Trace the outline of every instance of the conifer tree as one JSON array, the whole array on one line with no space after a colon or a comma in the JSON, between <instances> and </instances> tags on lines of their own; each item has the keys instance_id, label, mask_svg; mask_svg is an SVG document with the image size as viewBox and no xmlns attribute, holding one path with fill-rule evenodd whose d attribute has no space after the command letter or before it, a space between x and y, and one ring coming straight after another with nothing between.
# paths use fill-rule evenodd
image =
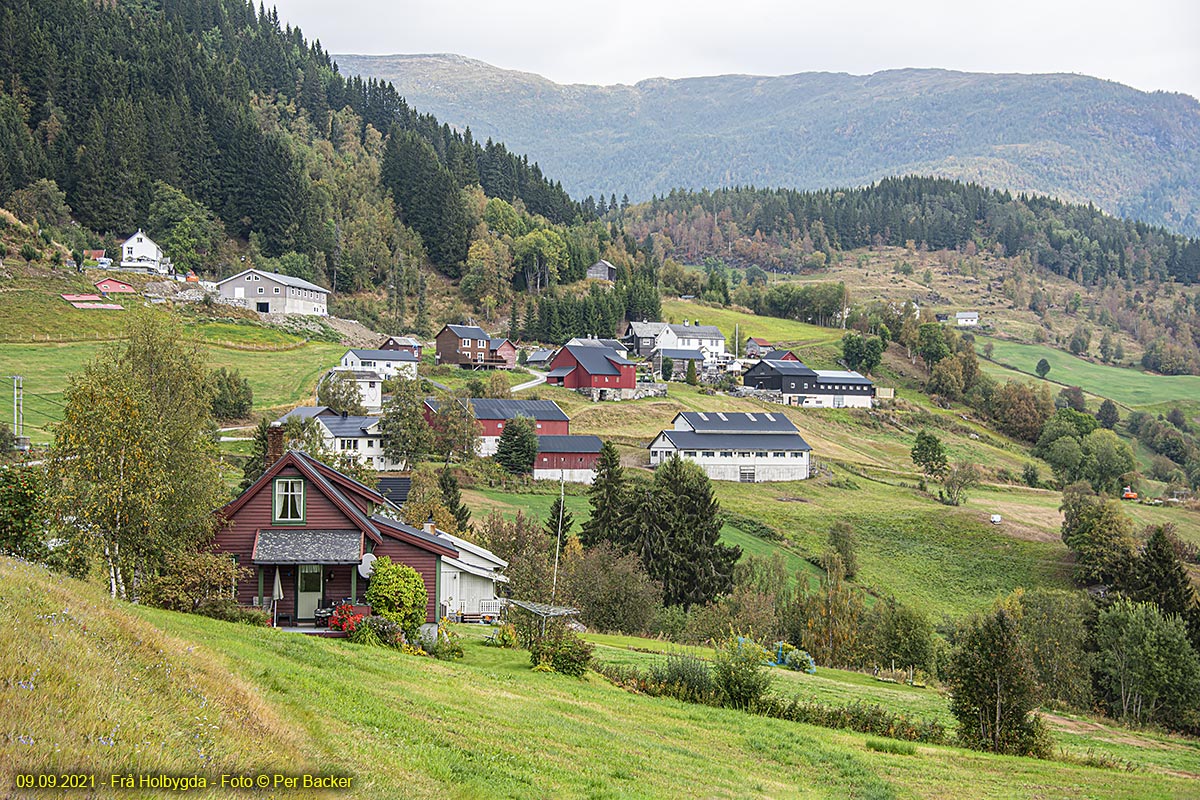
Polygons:
<instances>
[{"instance_id":1,"label":"conifer tree","mask_svg":"<svg viewBox=\"0 0 1200 800\"><path fill-rule=\"evenodd\" d=\"M457 530L462 534L470 531L471 512L463 502L457 478L448 466L444 466L439 475L438 483L442 499L442 503L455 517Z\"/></svg>"},{"instance_id":2,"label":"conifer tree","mask_svg":"<svg viewBox=\"0 0 1200 800\"><path fill-rule=\"evenodd\" d=\"M561 496L556 498L544 523L546 534L553 539L557 534L560 538L560 544L565 542L569 537L574 526L574 520L573 515L566 507Z\"/></svg>"},{"instance_id":3,"label":"conifer tree","mask_svg":"<svg viewBox=\"0 0 1200 800\"><path fill-rule=\"evenodd\" d=\"M595 477L588 493L591 514L581 527L579 538L584 547L594 546L602 542L609 542L616 545L623 544L628 516L626 509L627 502L625 480L618 452L612 442L606 441L602 446L597 464Z\"/></svg>"},{"instance_id":4,"label":"conifer tree","mask_svg":"<svg viewBox=\"0 0 1200 800\"><path fill-rule=\"evenodd\" d=\"M1176 615L1184 620L1194 647L1200 652L1200 600L1185 567L1176 550L1172 525L1155 525L1134 566L1130 595L1135 601L1151 602L1158 606L1164 616Z\"/></svg>"},{"instance_id":5,"label":"conifer tree","mask_svg":"<svg viewBox=\"0 0 1200 800\"><path fill-rule=\"evenodd\" d=\"M531 472L537 455L538 441L534 426L528 417L518 417L507 422L500 437L494 460L510 474L527 474Z\"/></svg>"}]
</instances>

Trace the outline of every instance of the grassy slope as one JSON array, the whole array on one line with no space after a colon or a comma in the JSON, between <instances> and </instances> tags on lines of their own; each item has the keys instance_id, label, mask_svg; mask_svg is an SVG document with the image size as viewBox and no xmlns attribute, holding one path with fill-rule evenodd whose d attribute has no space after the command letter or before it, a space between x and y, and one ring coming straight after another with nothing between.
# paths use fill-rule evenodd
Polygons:
<instances>
[{"instance_id":1,"label":"grassy slope","mask_svg":"<svg viewBox=\"0 0 1200 800\"><path fill-rule=\"evenodd\" d=\"M1099 397L1105 397L1127 407L1149 406L1174 400L1194 401L1200 398L1200 376L1163 376L1131 369L1095 363L1044 345L1024 344L998 339L983 339L994 345L993 362L982 361L983 368L994 375L1025 380L1032 376L1036 378L1035 368L1040 359L1045 358L1051 366L1047 379L1059 384L1080 386L1086 392Z\"/></svg>"},{"instance_id":2,"label":"grassy slope","mask_svg":"<svg viewBox=\"0 0 1200 800\"><path fill-rule=\"evenodd\" d=\"M11 787L11 771L82 768L102 774L131 768L214 774L227 771L347 772L355 777L347 797L556 797L801 796L818 797L998 797L1179 797L1194 789L1194 782L1158 773L1122 773L1049 762L987 756L946 747L920 747L916 756L896 756L866 749L867 737L634 695L593 676L584 681L533 673L525 653L480 647L483 630L470 630L463 663L442 663L349 644L112 603L93 587L48 577L37 568L0 560L0 575L22 602L5 601L10 623L27 635L0 639L5 737L0 737L0 782ZM17 683L33 676L34 690Z\"/></svg>"},{"instance_id":3,"label":"grassy slope","mask_svg":"<svg viewBox=\"0 0 1200 800\"><path fill-rule=\"evenodd\" d=\"M662 319L682 323L683 319L698 320L701 325L716 325L726 336L728 349L733 350L735 327L738 332L738 348L751 336L765 338L775 344L785 344L792 347L811 346L840 341L843 331L778 318L752 315L731 309L680 300L662 299Z\"/></svg>"}]
</instances>

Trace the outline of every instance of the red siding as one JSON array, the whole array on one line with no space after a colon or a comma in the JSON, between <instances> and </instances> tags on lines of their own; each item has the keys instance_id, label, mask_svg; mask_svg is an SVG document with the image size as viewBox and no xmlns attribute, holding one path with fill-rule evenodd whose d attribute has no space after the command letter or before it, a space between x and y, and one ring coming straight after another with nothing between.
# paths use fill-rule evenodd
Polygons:
<instances>
[{"instance_id":1,"label":"red siding","mask_svg":"<svg viewBox=\"0 0 1200 800\"><path fill-rule=\"evenodd\" d=\"M436 574L437 570L437 558L434 554L407 543L399 541L385 535L383 544L376 546L373 552L378 557L389 556L393 562L406 564L421 574L424 580L428 598L426 610L426 622L437 622Z\"/></svg>"},{"instance_id":2,"label":"red siding","mask_svg":"<svg viewBox=\"0 0 1200 800\"><path fill-rule=\"evenodd\" d=\"M535 420L534 425L535 433L542 435L569 435L569 420ZM504 420L480 420L481 431L480 435L484 437L499 437L503 432L503 426L508 422Z\"/></svg>"},{"instance_id":3,"label":"red siding","mask_svg":"<svg viewBox=\"0 0 1200 800\"><path fill-rule=\"evenodd\" d=\"M599 453L539 453L535 463L535 469L595 469L599 458Z\"/></svg>"},{"instance_id":4,"label":"red siding","mask_svg":"<svg viewBox=\"0 0 1200 800\"><path fill-rule=\"evenodd\" d=\"M505 368L512 369L516 367L517 361L517 350L511 342L506 341L493 352L494 357L503 359L505 363Z\"/></svg>"},{"instance_id":5,"label":"red siding","mask_svg":"<svg viewBox=\"0 0 1200 800\"><path fill-rule=\"evenodd\" d=\"M562 385L566 388L576 389L582 388L634 389L636 385L635 365L615 365L619 371L620 375L590 375L569 351L563 348L551 363L551 369L567 366L575 366L574 370L563 379Z\"/></svg>"}]
</instances>

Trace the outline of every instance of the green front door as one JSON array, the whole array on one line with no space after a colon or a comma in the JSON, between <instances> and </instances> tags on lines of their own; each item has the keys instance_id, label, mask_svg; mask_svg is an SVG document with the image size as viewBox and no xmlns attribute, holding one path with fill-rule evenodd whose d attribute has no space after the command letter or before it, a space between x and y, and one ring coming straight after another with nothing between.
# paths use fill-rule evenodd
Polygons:
<instances>
[{"instance_id":1,"label":"green front door","mask_svg":"<svg viewBox=\"0 0 1200 800\"><path fill-rule=\"evenodd\" d=\"M300 565L298 575L297 610L297 620L313 620L315 610L319 607L322 596L323 569L321 565Z\"/></svg>"}]
</instances>

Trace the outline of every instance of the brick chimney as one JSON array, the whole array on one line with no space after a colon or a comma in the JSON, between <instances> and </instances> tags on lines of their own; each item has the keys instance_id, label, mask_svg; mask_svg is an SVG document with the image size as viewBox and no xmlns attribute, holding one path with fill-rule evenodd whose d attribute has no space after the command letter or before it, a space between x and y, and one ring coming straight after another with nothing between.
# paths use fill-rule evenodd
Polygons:
<instances>
[{"instance_id":1,"label":"brick chimney","mask_svg":"<svg viewBox=\"0 0 1200 800\"><path fill-rule=\"evenodd\" d=\"M265 470L270 469L284 454L284 432L281 424L277 422L270 425L267 430L267 444L264 467Z\"/></svg>"}]
</instances>

